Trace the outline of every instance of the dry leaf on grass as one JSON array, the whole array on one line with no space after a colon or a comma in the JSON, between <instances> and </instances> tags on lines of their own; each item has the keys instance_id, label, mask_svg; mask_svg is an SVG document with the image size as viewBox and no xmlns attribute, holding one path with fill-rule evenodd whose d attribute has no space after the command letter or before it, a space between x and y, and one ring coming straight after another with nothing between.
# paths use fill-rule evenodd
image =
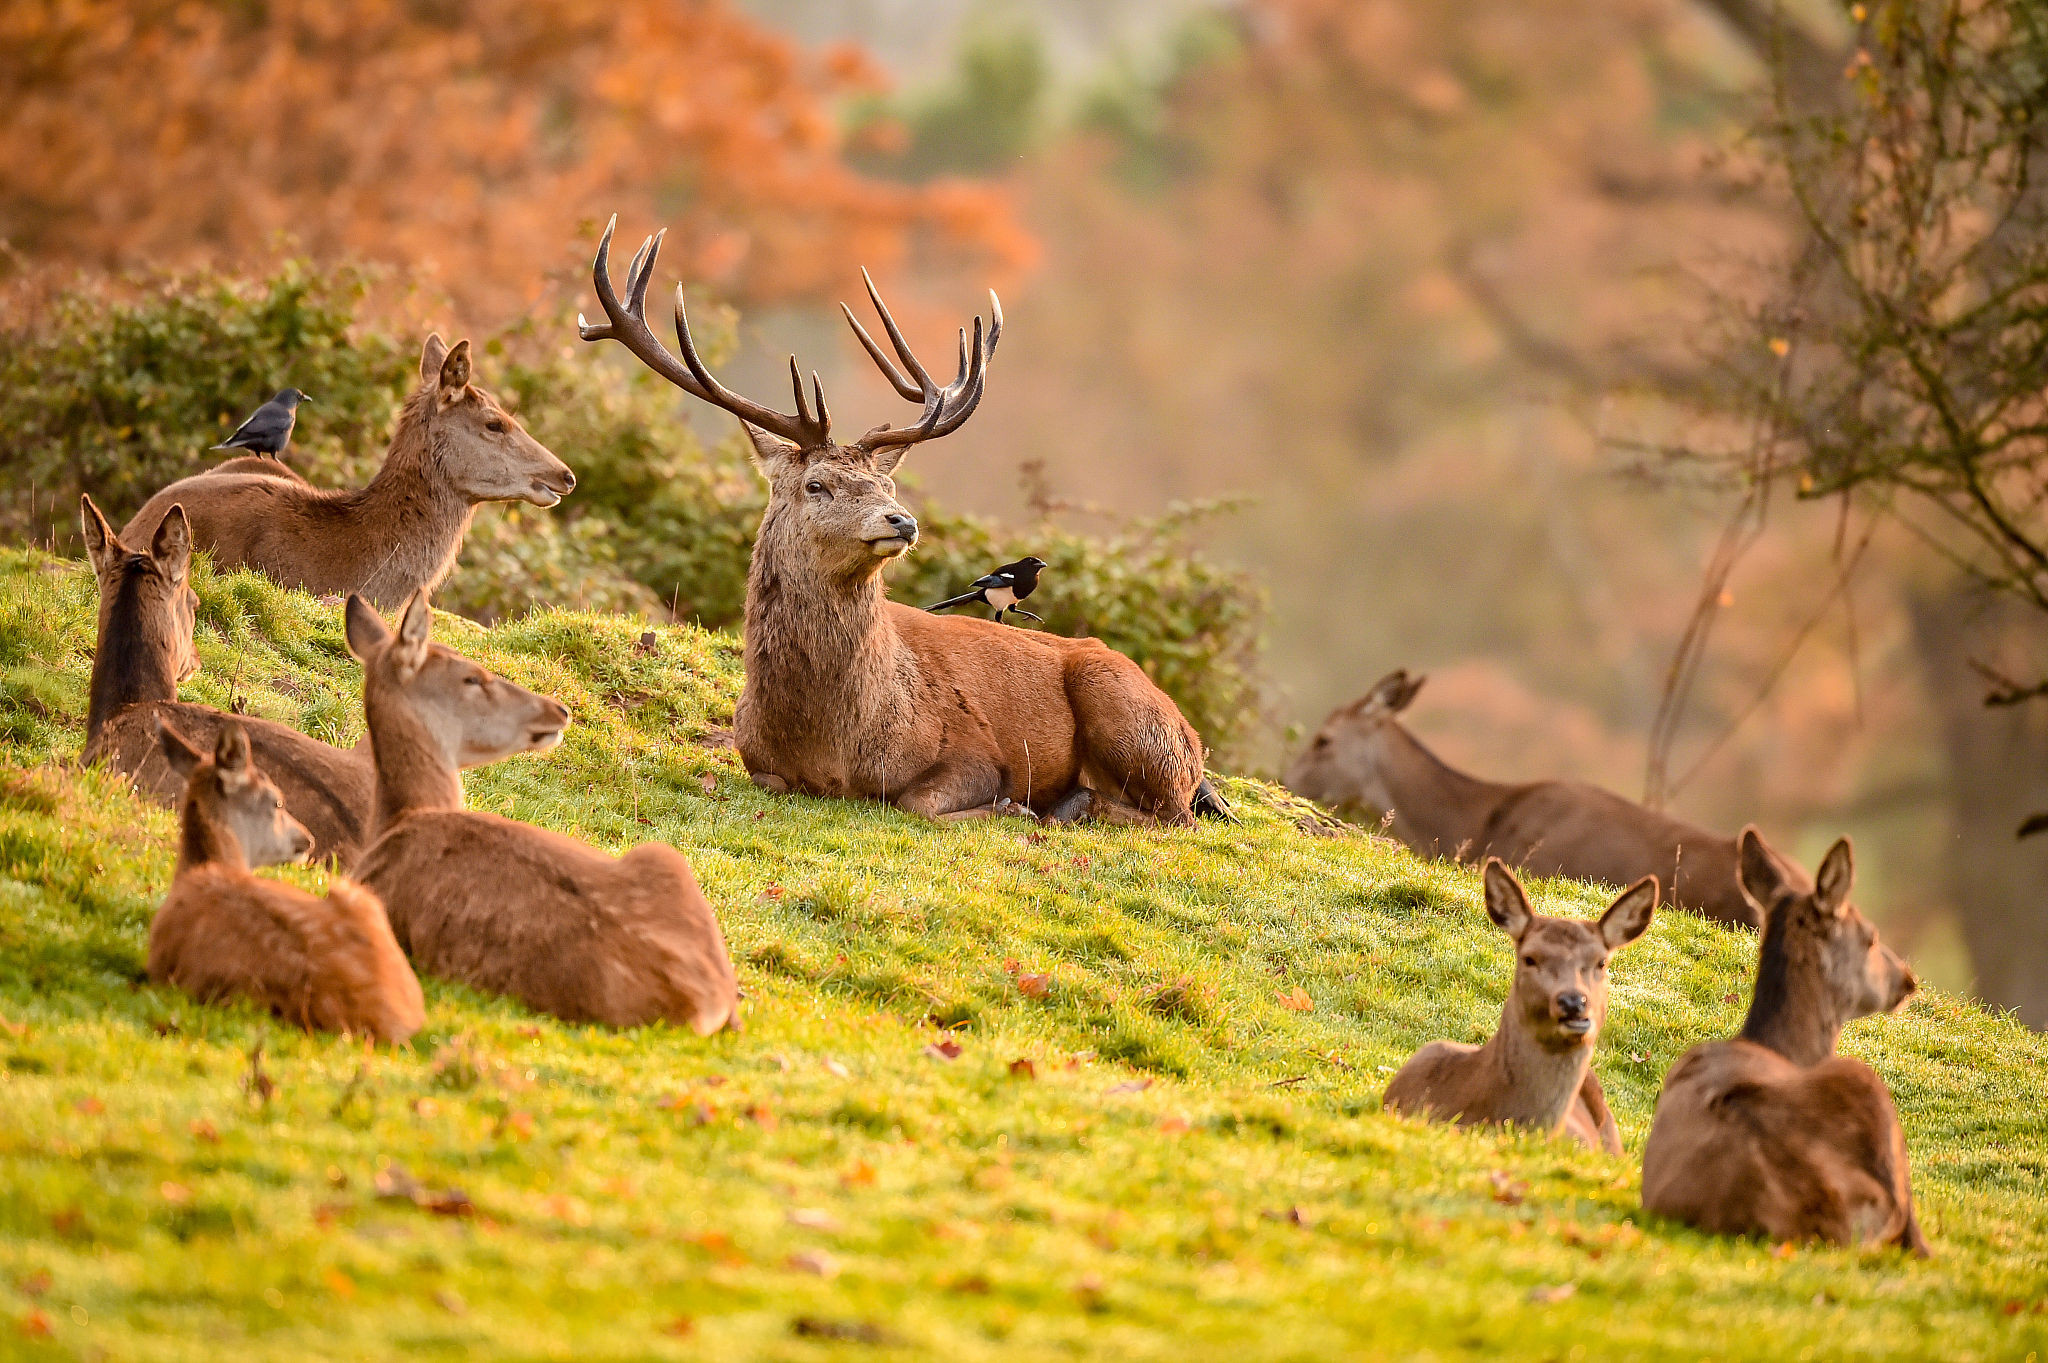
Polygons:
<instances>
[{"instance_id":1,"label":"dry leaf on grass","mask_svg":"<svg viewBox=\"0 0 2048 1363\"><path fill-rule=\"evenodd\" d=\"M1275 991L1276 1002L1284 1009L1297 1012L1306 1012L1314 1010L1314 1001L1302 987L1297 985L1289 991Z\"/></svg>"}]
</instances>

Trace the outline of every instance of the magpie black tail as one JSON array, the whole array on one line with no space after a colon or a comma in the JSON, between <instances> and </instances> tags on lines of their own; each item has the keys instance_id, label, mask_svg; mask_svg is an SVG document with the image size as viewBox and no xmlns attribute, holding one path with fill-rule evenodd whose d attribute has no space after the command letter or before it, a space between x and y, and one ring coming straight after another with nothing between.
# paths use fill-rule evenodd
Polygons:
<instances>
[{"instance_id":1,"label":"magpie black tail","mask_svg":"<svg viewBox=\"0 0 2048 1363\"><path fill-rule=\"evenodd\" d=\"M977 601L981 599L981 592L972 592L931 605L924 608L927 612L934 612Z\"/></svg>"},{"instance_id":2,"label":"magpie black tail","mask_svg":"<svg viewBox=\"0 0 2048 1363\"><path fill-rule=\"evenodd\" d=\"M1199 817L1206 817L1231 822L1237 822L1230 806L1210 778L1206 774L1199 784L1192 800L1193 812Z\"/></svg>"}]
</instances>

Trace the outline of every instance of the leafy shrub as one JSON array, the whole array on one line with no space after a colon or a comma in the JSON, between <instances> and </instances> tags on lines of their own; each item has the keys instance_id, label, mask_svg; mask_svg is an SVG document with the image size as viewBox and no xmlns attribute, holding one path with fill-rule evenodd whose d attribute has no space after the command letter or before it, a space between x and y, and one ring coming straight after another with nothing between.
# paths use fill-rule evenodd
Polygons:
<instances>
[{"instance_id":1,"label":"leafy shrub","mask_svg":"<svg viewBox=\"0 0 2048 1363\"><path fill-rule=\"evenodd\" d=\"M361 268L323 272L292 262L264 280L205 274L73 285L33 308L11 309L0 335L0 426L16 439L0 483L0 531L13 538L72 540L79 492L90 491L117 525L158 487L217 462L210 450L262 398L287 383L314 394L295 434L289 461L315 484L361 483L380 463L398 403L415 383L419 338L362 315L374 276ZM481 380L578 473L576 494L558 511L517 506L482 508L439 604L489 621L548 604L693 619L717 628L740 624L747 565L766 490L733 441L707 449L683 419L680 397L649 374L590 347L563 344L568 319L546 315L482 343ZM1140 662L1215 748L1226 748L1264 720L1259 667L1264 598L1249 578L1188 550L1186 530L1224 507L1196 504L1090 536L1050 522L1008 528L919 501L925 533L917 552L892 570L892 595L916 606L951 595L992 566L1033 552L1053 565L1032 607L1059 633L1096 635ZM706 316L705 339L714 357L734 336L731 317Z\"/></svg>"}]
</instances>

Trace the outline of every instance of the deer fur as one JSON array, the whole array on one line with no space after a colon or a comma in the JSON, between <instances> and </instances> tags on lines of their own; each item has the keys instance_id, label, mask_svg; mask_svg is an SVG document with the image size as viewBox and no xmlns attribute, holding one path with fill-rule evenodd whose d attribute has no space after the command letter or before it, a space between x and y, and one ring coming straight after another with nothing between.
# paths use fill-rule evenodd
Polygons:
<instances>
[{"instance_id":1,"label":"deer fur","mask_svg":"<svg viewBox=\"0 0 2048 1363\"><path fill-rule=\"evenodd\" d=\"M1391 1080L1382 1102L1386 1110L1455 1122L1461 1126L1511 1124L1550 1134L1565 1133L1590 1148L1621 1154L1620 1136L1591 1063L1606 1011L1610 955L1646 932L1660 897L1657 879L1647 876L1622 893L1595 923L1535 914L1522 884L1499 858L1490 858L1482 874L1487 917L1515 942L1516 966L1499 1027L1490 1039L1478 1046L1440 1039L1418 1051Z\"/></svg>"},{"instance_id":2,"label":"deer fur","mask_svg":"<svg viewBox=\"0 0 2048 1363\"><path fill-rule=\"evenodd\" d=\"M1889 1090L1867 1064L1834 1054L1843 1025L1855 1018L1900 1010L1918 987L1914 975L1849 901L1854 853L1846 837L1831 848L1810 886L1787 877L1753 827L1740 834L1740 882L1764 918L1754 995L1739 1036L1692 1047L1667 1074L1644 1153L1643 1207L1712 1233L1853 1245L1893 1245L1924 1256L1929 1248L1915 1216L1904 1135Z\"/></svg>"},{"instance_id":3,"label":"deer fur","mask_svg":"<svg viewBox=\"0 0 2048 1363\"><path fill-rule=\"evenodd\" d=\"M170 893L150 925L148 966L150 977L209 1001L244 995L303 1028L360 1034L390 1043L404 1042L424 1024L421 987L393 938L381 904L372 893L337 876L324 900L284 883L255 877L250 868L302 860L313 836L289 814L277 788L254 762L245 728L231 718L219 726L211 757L204 756L161 718L157 733L166 762L184 778L179 859Z\"/></svg>"},{"instance_id":4,"label":"deer fur","mask_svg":"<svg viewBox=\"0 0 2048 1363\"><path fill-rule=\"evenodd\" d=\"M395 635L362 597L351 597L347 610L348 643L365 667L365 704L377 769L377 838L358 863L357 876L382 896L396 937L421 971L510 996L565 1020L631 1026L665 1020L708 1034L736 1023L737 985L718 921L685 859L668 845L646 843L616 858L563 835L491 814L464 811L459 768L556 745L571 716L560 703L494 676L464 656L430 641L431 611L423 592L407 602Z\"/></svg>"},{"instance_id":5,"label":"deer fur","mask_svg":"<svg viewBox=\"0 0 2048 1363\"><path fill-rule=\"evenodd\" d=\"M470 345L465 339L449 350L438 335L429 335L421 351L420 386L404 405L383 467L364 489L316 489L274 460L232 459L218 468L177 481L154 495L120 532L128 543L146 542L172 504L184 506L197 548L214 552L216 566L254 568L284 585L322 594L360 593L385 608L395 606L419 588L433 589L451 573L477 504L510 499L550 508L574 487L575 475L471 379Z\"/></svg>"},{"instance_id":6,"label":"deer fur","mask_svg":"<svg viewBox=\"0 0 2048 1363\"><path fill-rule=\"evenodd\" d=\"M283 792L288 810L313 833L312 857L349 865L366 840L374 795L374 773L366 745L342 751L276 722L246 717L235 719L207 706L178 701L178 685L200 671L194 640L196 595L190 585L191 534L182 506L173 505L159 521L147 552L133 549L112 531L89 495L81 503L81 527L99 588L99 627L91 677L84 764L106 764L132 778L138 792L167 806L176 804L186 788L186 779L167 762L156 731L163 721L209 749L231 721L246 733L256 761Z\"/></svg>"},{"instance_id":7,"label":"deer fur","mask_svg":"<svg viewBox=\"0 0 2048 1363\"><path fill-rule=\"evenodd\" d=\"M579 325L584 340L614 339L675 386L740 418L770 493L752 555L744 613L745 683L735 716L734 743L752 779L770 790L883 800L912 813L948 819L1027 810L1063 820L1089 816L1132 822L1190 823L1196 810L1226 812L1204 777L1202 742L1174 704L1134 662L1094 639L1069 639L968 618L935 616L886 599L883 570L915 546L917 519L899 502L892 476L909 446L956 430L976 409L1003 322L993 293L990 323L961 333L959 375L942 389L919 364L869 280L869 293L905 370L899 371L847 310L857 337L900 395L923 405L918 423L875 428L848 444L834 442L821 385L813 375L811 402L791 361L797 412L785 415L726 390L705 368L690 337L680 289L675 303L680 360L649 331L643 309L661 238L650 237L633 260L624 301L612 289L607 265L615 218L599 244L592 280L607 321Z\"/></svg>"},{"instance_id":8,"label":"deer fur","mask_svg":"<svg viewBox=\"0 0 2048 1363\"><path fill-rule=\"evenodd\" d=\"M1284 775L1286 787L1321 804L1361 808L1374 817L1390 817L1389 832L1418 854L1473 864L1490 855L1534 876L1573 878L1617 886L1654 874L1666 888L1666 904L1728 925L1757 926L1758 915L1737 884L1735 841L1579 781L1549 780L1516 784L1491 782L1458 770L1440 759L1398 721L1427 678L1396 670L1359 698L1334 710ZM1786 874L1804 877L1787 863Z\"/></svg>"}]
</instances>

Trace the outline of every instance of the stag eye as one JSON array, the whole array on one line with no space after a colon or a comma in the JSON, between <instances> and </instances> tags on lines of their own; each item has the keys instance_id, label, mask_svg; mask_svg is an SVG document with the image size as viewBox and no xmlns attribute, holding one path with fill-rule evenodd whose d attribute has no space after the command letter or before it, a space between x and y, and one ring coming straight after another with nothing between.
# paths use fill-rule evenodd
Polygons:
<instances>
[{"instance_id":1,"label":"stag eye","mask_svg":"<svg viewBox=\"0 0 2048 1363\"><path fill-rule=\"evenodd\" d=\"M486 422L486 429L492 433L501 433L505 431L506 427L504 422L496 417Z\"/></svg>"},{"instance_id":2,"label":"stag eye","mask_svg":"<svg viewBox=\"0 0 2048 1363\"><path fill-rule=\"evenodd\" d=\"M827 488L821 481L813 479L806 484L806 492L811 495L827 495Z\"/></svg>"},{"instance_id":3,"label":"stag eye","mask_svg":"<svg viewBox=\"0 0 2048 1363\"><path fill-rule=\"evenodd\" d=\"M1325 749L1330 746L1331 740L1328 735L1319 734L1315 740L1314 746L1320 749Z\"/></svg>"}]
</instances>

